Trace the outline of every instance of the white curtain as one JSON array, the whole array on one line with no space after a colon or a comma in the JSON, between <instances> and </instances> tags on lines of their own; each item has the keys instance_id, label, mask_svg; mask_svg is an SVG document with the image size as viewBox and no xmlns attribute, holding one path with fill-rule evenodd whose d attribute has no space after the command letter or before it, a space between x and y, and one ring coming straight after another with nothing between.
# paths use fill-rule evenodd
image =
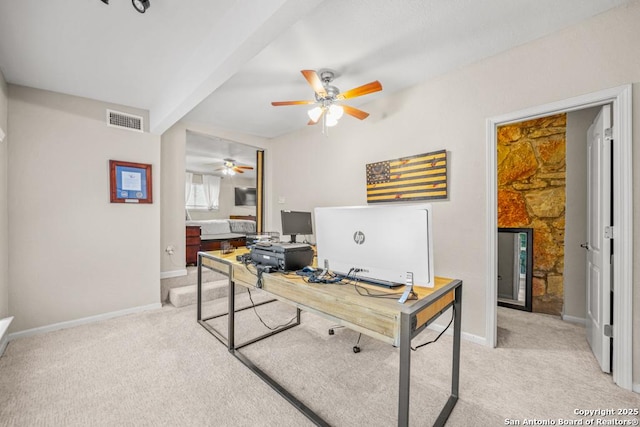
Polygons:
<instances>
[{"instance_id":1,"label":"white curtain","mask_svg":"<svg viewBox=\"0 0 640 427\"><path fill-rule=\"evenodd\" d=\"M208 209L218 209L219 205L218 201L219 199L221 178L216 176L207 175L203 175L203 186L206 204Z\"/></svg>"},{"instance_id":2,"label":"white curtain","mask_svg":"<svg viewBox=\"0 0 640 427\"><path fill-rule=\"evenodd\" d=\"M187 172L185 172L185 205L186 219L189 220L191 219L188 209L186 209L186 206L190 198L192 189L193 173Z\"/></svg>"}]
</instances>

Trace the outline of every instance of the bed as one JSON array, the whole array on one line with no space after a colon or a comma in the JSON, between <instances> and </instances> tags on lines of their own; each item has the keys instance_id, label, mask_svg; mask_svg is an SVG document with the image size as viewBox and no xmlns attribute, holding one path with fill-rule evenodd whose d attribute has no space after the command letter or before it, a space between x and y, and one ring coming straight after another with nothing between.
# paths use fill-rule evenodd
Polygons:
<instances>
[{"instance_id":1,"label":"bed","mask_svg":"<svg viewBox=\"0 0 640 427\"><path fill-rule=\"evenodd\" d=\"M235 247L244 246L246 242L246 236L256 232L256 222L254 217L246 216L232 216L228 219L196 220L187 220L185 224L187 229L187 264L194 263L193 257L188 255L193 252L217 250L221 248L222 242L228 242ZM199 227L199 240L196 244L196 239L189 240L189 236L193 236L196 227Z\"/></svg>"}]
</instances>

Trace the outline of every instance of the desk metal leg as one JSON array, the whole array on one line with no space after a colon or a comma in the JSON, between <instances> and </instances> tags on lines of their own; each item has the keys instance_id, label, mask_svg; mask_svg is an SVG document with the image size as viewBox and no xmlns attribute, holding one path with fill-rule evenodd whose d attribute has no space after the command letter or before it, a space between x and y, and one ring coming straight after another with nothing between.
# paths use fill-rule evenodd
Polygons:
<instances>
[{"instance_id":1,"label":"desk metal leg","mask_svg":"<svg viewBox=\"0 0 640 427\"><path fill-rule=\"evenodd\" d=\"M197 261L197 321L200 321L202 318L202 256L198 254Z\"/></svg>"},{"instance_id":2,"label":"desk metal leg","mask_svg":"<svg viewBox=\"0 0 640 427\"><path fill-rule=\"evenodd\" d=\"M197 286L197 321L202 326L217 339L230 350L239 349L273 335L299 325L301 320L300 313L300 309L297 310L296 322L269 332L260 336L239 344L235 344L235 313L262 305L277 301L277 299L271 299L253 304L243 308L235 309L236 299L235 289L236 285L232 278L232 268L230 262L221 262L229 267L226 272L218 269L213 269L227 276L228 284L228 309L227 313L222 313L202 319L202 257L208 257L204 254L198 253L197 275L198 279ZM206 322L223 316L229 316L228 321L227 336L217 330Z\"/></svg>"},{"instance_id":3,"label":"desk metal leg","mask_svg":"<svg viewBox=\"0 0 640 427\"><path fill-rule=\"evenodd\" d=\"M461 341L461 331L462 291L462 284L455 289L455 300L454 304L455 310L455 317L453 350L454 354L452 373L452 395L458 398L459 386L460 351Z\"/></svg>"},{"instance_id":4,"label":"desk metal leg","mask_svg":"<svg viewBox=\"0 0 640 427\"><path fill-rule=\"evenodd\" d=\"M229 278L228 297L228 347L229 351L233 351L235 348L235 285L234 281Z\"/></svg>"},{"instance_id":5,"label":"desk metal leg","mask_svg":"<svg viewBox=\"0 0 640 427\"><path fill-rule=\"evenodd\" d=\"M408 426L409 422L410 373L411 351L411 340L412 336L411 323L411 315L405 313L401 313L400 338L399 394L398 409L398 426ZM459 386L460 353L461 335L461 316L462 294L462 284L454 289L454 324L452 358L452 372L451 393L447 401L434 424L434 426L444 426L458 400Z\"/></svg>"},{"instance_id":6,"label":"desk metal leg","mask_svg":"<svg viewBox=\"0 0 640 427\"><path fill-rule=\"evenodd\" d=\"M310 408L299 400L285 388L254 364L250 359L243 355L238 351L240 348L275 334L291 328L300 324L301 318L301 310L296 307L296 323L283 327L254 339L241 344L235 347L235 282L229 278L228 316L228 349L231 354L277 392L302 413L317 426L328 427L330 425Z\"/></svg>"},{"instance_id":7,"label":"desk metal leg","mask_svg":"<svg viewBox=\"0 0 640 427\"><path fill-rule=\"evenodd\" d=\"M230 350L231 353L243 364L263 381L284 398L317 426L326 427L330 427L330 424L317 414L310 408L298 399L283 386L258 367L249 359L236 350Z\"/></svg>"},{"instance_id":8,"label":"desk metal leg","mask_svg":"<svg viewBox=\"0 0 640 427\"><path fill-rule=\"evenodd\" d=\"M460 348L461 338L461 325L462 291L462 285L455 288L454 307L454 331L453 338L452 361L452 373L451 394L434 425L435 426L444 426L454 407L458 399L459 387Z\"/></svg>"},{"instance_id":9,"label":"desk metal leg","mask_svg":"<svg viewBox=\"0 0 640 427\"><path fill-rule=\"evenodd\" d=\"M411 316L406 313L401 313L400 336L400 342L399 346L400 350L399 367L399 390L398 413L398 426L408 426L409 420L409 407L410 385L411 340Z\"/></svg>"}]
</instances>

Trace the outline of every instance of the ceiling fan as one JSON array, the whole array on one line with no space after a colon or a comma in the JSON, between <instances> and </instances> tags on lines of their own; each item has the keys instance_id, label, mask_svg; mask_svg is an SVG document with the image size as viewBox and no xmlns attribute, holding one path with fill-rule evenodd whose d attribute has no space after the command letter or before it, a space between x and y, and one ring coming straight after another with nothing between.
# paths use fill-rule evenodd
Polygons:
<instances>
[{"instance_id":1,"label":"ceiling fan","mask_svg":"<svg viewBox=\"0 0 640 427\"><path fill-rule=\"evenodd\" d=\"M338 88L330 84L337 75L333 70L323 69L317 72L314 70L302 70L301 72L315 92L315 100L289 101L280 101L272 102L272 106L303 105L317 105L313 109L309 110L308 113L310 120L307 125L314 125L321 121L323 125L323 132L326 127L335 126L344 113L352 116L361 120L367 118L369 114L357 108L342 103L342 101L376 92L382 90L382 84L377 80L341 93Z\"/></svg>"},{"instance_id":2,"label":"ceiling fan","mask_svg":"<svg viewBox=\"0 0 640 427\"><path fill-rule=\"evenodd\" d=\"M218 168L214 170L218 171L222 171L223 174L228 175L232 175L236 173L243 173L247 170L253 170L254 167L246 165L239 165L235 160L227 158L228 159L223 159L223 164Z\"/></svg>"}]
</instances>

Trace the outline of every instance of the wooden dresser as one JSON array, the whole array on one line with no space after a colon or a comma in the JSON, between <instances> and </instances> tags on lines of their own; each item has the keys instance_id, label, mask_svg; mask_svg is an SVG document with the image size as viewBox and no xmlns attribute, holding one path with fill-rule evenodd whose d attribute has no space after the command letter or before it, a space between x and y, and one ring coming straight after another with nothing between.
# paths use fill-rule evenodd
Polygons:
<instances>
[{"instance_id":1,"label":"wooden dresser","mask_svg":"<svg viewBox=\"0 0 640 427\"><path fill-rule=\"evenodd\" d=\"M197 265L197 254L200 249L201 242L200 233L200 226L186 226L186 265Z\"/></svg>"}]
</instances>

